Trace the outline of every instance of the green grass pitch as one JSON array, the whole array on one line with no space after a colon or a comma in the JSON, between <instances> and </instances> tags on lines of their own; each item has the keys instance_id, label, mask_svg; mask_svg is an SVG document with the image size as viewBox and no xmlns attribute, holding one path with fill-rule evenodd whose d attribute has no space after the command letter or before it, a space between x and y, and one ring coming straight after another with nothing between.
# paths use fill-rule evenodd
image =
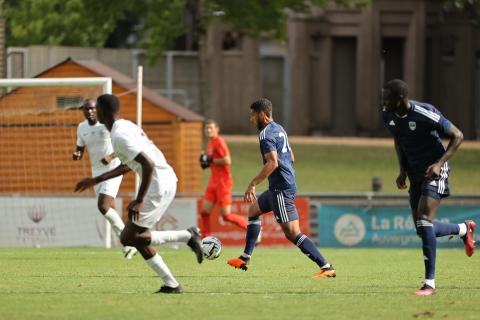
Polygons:
<instances>
[{"instance_id":1,"label":"green grass pitch","mask_svg":"<svg viewBox=\"0 0 480 320\"><path fill-rule=\"evenodd\" d=\"M132 261L124 261L118 249L0 249L0 319L248 319L478 319L480 314L480 261L476 255L468 259L461 248L439 250L437 257L437 295L428 297L418 297L411 294L420 287L424 275L421 249L322 249L324 253L337 269L338 278L317 280L310 279L317 267L296 248L267 249L259 247L255 252L251 267L247 272L236 270L226 265L226 259L237 256L240 248L225 249L220 258L198 265L188 249L162 249L161 254L185 289L185 293L180 295L159 295L151 293L160 288L161 282L138 255Z\"/></svg>"}]
</instances>

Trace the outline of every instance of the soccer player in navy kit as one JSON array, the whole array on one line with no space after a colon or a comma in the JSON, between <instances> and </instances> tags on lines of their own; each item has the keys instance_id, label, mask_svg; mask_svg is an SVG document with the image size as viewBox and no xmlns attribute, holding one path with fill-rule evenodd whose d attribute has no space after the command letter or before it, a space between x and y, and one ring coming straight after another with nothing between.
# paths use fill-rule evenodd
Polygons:
<instances>
[{"instance_id":1,"label":"soccer player in navy kit","mask_svg":"<svg viewBox=\"0 0 480 320\"><path fill-rule=\"evenodd\" d=\"M287 239L297 246L300 250L319 266L319 270L313 278L332 278L336 276L335 270L321 254L311 239L302 233L299 226L298 215L294 202L296 191L295 173L292 165L293 161L293 154L289 145L287 135L282 126L274 122L272 116L272 103L268 100L263 98L252 103L250 107L250 120L260 131L259 135L260 149L264 165L259 174L253 178L246 191L244 197L245 201L251 203L248 213L248 225L246 235L246 242L244 252L237 258L230 259L227 263L232 266L246 271L248 267L255 244L261 228L260 215L273 211L276 219L280 225ZM255 187L268 177L269 189L261 194L257 200Z\"/></svg>"},{"instance_id":2,"label":"soccer player in navy kit","mask_svg":"<svg viewBox=\"0 0 480 320\"><path fill-rule=\"evenodd\" d=\"M424 285L413 294L420 295L431 295L435 293L435 283L436 237L451 235L459 235L464 243L467 256L471 256L474 252L475 248L474 236L475 222L470 220L460 224L443 223L434 220L436 212L440 204L441 199L449 196L448 178L450 169L447 161L451 158L463 141L463 134L432 105L415 101L408 99L408 85L401 80L396 79L388 82L383 88L382 94L383 114L383 120L387 128L394 137L395 146L400 168L400 172L396 180L397 187L402 190L407 188L406 182L407 176L410 182L409 194L410 198L410 205L417 232L421 238L425 265L425 278ZM440 136L448 137L450 141L446 150L442 144Z\"/></svg>"}]
</instances>

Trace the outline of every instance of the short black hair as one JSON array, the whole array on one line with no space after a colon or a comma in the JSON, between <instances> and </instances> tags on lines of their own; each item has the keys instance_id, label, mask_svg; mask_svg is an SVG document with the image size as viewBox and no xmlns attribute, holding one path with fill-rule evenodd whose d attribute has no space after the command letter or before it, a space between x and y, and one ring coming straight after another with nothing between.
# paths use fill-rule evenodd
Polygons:
<instances>
[{"instance_id":1,"label":"short black hair","mask_svg":"<svg viewBox=\"0 0 480 320\"><path fill-rule=\"evenodd\" d=\"M81 109L88 106L89 104L93 104L91 105L95 106L95 101L92 99L85 99L79 108L80 109Z\"/></svg>"},{"instance_id":2,"label":"short black hair","mask_svg":"<svg viewBox=\"0 0 480 320\"><path fill-rule=\"evenodd\" d=\"M258 113L263 111L267 116L271 116L272 114L272 112L273 106L271 101L265 98L261 98L261 99L255 101L251 104L250 108L257 113Z\"/></svg>"},{"instance_id":3,"label":"short black hair","mask_svg":"<svg viewBox=\"0 0 480 320\"><path fill-rule=\"evenodd\" d=\"M120 103L118 97L114 95L110 94L103 94L97 98L97 105L101 105L103 109L107 112L106 113L114 115L118 113L120 108Z\"/></svg>"},{"instance_id":4,"label":"short black hair","mask_svg":"<svg viewBox=\"0 0 480 320\"><path fill-rule=\"evenodd\" d=\"M398 79L394 79L389 81L384 85L384 90L389 90L391 98L398 99L403 99L407 97L408 97L408 85L402 80Z\"/></svg>"}]
</instances>

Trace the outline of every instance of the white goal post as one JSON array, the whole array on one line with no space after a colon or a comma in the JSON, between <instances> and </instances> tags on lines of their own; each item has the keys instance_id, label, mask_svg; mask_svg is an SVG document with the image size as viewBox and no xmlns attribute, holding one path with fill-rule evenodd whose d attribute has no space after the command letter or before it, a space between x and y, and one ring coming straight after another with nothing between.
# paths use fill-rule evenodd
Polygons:
<instances>
[{"instance_id":1,"label":"white goal post","mask_svg":"<svg viewBox=\"0 0 480 320\"><path fill-rule=\"evenodd\" d=\"M112 93L112 79L109 77L85 77L81 78L30 78L28 79L22 78L0 79L0 87L53 87L51 86L68 87L95 86L102 85L103 87L103 93Z\"/></svg>"},{"instance_id":2,"label":"white goal post","mask_svg":"<svg viewBox=\"0 0 480 320\"><path fill-rule=\"evenodd\" d=\"M0 190L0 210L2 214L2 226L0 230L0 246L98 246L111 247L111 226L106 220L104 230L100 230L98 220L101 215L96 208L96 202L92 204L92 191L89 198L74 196L72 182L83 174L90 174L90 163L85 158L81 164L72 164L70 151L74 151L76 139L76 124L72 119L80 119L79 112L69 110L72 106L61 109L63 99L67 94L79 99L84 97L93 98L101 94L112 93L112 77L79 77L77 78L62 78L0 79L0 88L4 88L0 97ZM91 231L85 227L77 233L83 233L72 238L76 225L83 218L80 214L92 208L95 216L85 220ZM64 183L64 188L49 192L48 185L60 184ZM64 95L53 96L59 87ZM47 105L46 101L52 101L53 106Z\"/></svg>"}]
</instances>

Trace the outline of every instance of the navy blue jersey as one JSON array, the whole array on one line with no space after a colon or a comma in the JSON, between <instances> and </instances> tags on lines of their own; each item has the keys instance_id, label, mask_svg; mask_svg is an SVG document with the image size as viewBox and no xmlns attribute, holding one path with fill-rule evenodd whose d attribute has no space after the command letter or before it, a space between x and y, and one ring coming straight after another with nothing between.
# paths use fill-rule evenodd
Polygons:
<instances>
[{"instance_id":1,"label":"navy blue jersey","mask_svg":"<svg viewBox=\"0 0 480 320\"><path fill-rule=\"evenodd\" d=\"M411 109L405 116L401 117L392 112L383 111L383 119L386 126L396 140L407 161L407 173L411 176L423 176L427 168L441 158L446 151L439 137L446 135L450 128L451 122L447 119L432 105L410 100Z\"/></svg>"},{"instance_id":2,"label":"navy blue jersey","mask_svg":"<svg viewBox=\"0 0 480 320\"><path fill-rule=\"evenodd\" d=\"M286 133L282 126L272 121L259 133L260 150L262 155L263 163L265 164L266 160L264 155L275 150L278 155L278 167L272 172L268 178L270 190L277 190L296 189L295 178L295 172L292 165L292 161L291 150L288 142L288 138Z\"/></svg>"}]
</instances>

